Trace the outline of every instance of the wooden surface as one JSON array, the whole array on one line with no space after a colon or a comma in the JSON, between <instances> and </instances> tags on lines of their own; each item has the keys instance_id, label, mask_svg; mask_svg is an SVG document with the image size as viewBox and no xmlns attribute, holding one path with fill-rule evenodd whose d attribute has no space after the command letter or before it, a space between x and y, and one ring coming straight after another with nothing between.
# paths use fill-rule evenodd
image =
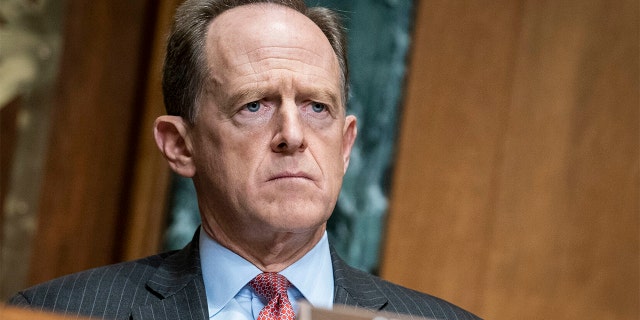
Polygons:
<instances>
[{"instance_id":1,"label":"wooden surface","mask_svg":"<svg viewBox=\"0 0 640 320\"><path fill-rule=\"evenodd\" d=\"M65 274L118 261L122 257L120 244L123 239L123 221L127 220L132 173L134 164L137 137L140 131L149 136L150 128L140 128L138 121L141 116L151 39L147 35L152 30L152 22L156 11L152 1L130 1L126 0L100 1L71 0L67 2L67 10L64 45L51 120L51 138L45 167L35 244L30 265L30 283L37 283Z\"/></svg>"},{"instance_id":2,"label":"wooden surface","mask_svg":"<svg viewBox=\"0 0 640 320\"><path fill-rule=\"evenodd\" d=\"M154 38L151 48L150 61L146 83L144 105L139 126L141 130L137 138L137 148L134 161L135 167L132 173L132 186L128 213L125 224L125 238L120 242L122 246L122 260L130 260L161 252L162 236L166 226L166 209L170 179L170 170L167 163L158 150L153 137L153 125L156 118L165 113L161 89L162 69L166 44L166 38L169 33L175 10L182 0L171 0L159 2L155 25L153 29Z\"/></svg>"},{"instance_id":3,"label":"wooden surface","mask_svg":"<svg viewBox=\"0 0 640 320\"><path fill-rule=\"evenodd\" d=\"M640 315L639 141L638 2L598 0L578 1L486 1L419 1L400 138L396 162L382 270L382 277L443 297L489 319L638 319Z\"/></svg>"},{"instance_id":4,"label":"wooden surface","mask_svg":"<svg viewBox=\"0 0 640 320\"><path fill-rule=\"evenodd\" d=\"M15 145L18 136L17 125L17 118L21 105L21 98L16 98L4 106L0 106L0 148L3 152L0 152L0 208L0 212L4 212L5 204L5 198L8 192L8 188L10 180L11 164L13 160ZM0 239L3 239L3 226L4 218L0 216Z\"/></svg>"}]
</instances>

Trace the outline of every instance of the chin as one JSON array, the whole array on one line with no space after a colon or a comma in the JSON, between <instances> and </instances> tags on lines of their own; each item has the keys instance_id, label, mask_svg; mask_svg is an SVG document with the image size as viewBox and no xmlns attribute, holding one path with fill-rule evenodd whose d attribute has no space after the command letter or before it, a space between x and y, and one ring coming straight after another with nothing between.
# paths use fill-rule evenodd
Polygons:
<instances>
[{"instance_id":1,"label":"chin","mask_svg":"<svg viewBox=\"0 0 640 320\"><path fill-rule=\"evenodd\" d=\"M275 229L294 233L303 232L314 230L324 226L331 214L331 211L327 212L327 208L318 208L317 206L309 205L298 205L292 206L285 206L274 212L268 215L268 223L272 225ZM277 219L270 219L274 217Z\"/></svg>"}]
</instances>

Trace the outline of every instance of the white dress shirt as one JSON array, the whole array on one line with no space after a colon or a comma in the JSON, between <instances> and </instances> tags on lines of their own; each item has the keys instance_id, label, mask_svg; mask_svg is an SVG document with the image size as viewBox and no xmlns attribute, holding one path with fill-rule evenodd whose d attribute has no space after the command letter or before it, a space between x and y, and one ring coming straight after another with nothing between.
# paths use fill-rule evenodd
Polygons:
<instances>
[{"instance_id":1,"label":"white dress shirt","mask_svg":"<svg viewBox=\"0 0 640 320\"><path fill-rule=\"evenodd\" d=\"M199 238L201 265L207 299L209 319L243 320L256 319L265 302L248 286L248 282L262 271L245 259L216 242L201 229ZM327 236L326 232L316 246L299 260L279 273L285 277L293 284L288 290L288 296L296 313L298 312L297 301L303 299L315 307L332 308L334 291L333 272Z\"/></svg>"}]
</instances>

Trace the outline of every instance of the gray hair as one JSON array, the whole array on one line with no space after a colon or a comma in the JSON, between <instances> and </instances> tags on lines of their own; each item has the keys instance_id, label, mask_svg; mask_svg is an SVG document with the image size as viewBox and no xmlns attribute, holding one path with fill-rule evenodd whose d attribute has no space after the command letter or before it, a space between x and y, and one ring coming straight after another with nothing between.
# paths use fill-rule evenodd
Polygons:
<instances>
[{"instance_id":1,"label":"gray hair","mask_svg":"<svg viewBox=\"0 0 640 320\"><path fill-rule=\"evenodd\" d=\"M322 31L327 38L337 57L341 73L342 90L341 94L342 102L345 108L349 89L348 84L348 75L346 39L340 16L330 9L319 7L307 8L303 0L186 0L177 10L172 30L169 36L163 71L162 87L166 111L170 115L180 116L187 120L190 124L194 124L198 110L198 101L205 90L208 74L208 69L205 57L205 46L207 29L213 19L225 11L239 6L256 3L271 3L285 6L300 12L314 22Z\"/></svg>"}]
</instances>

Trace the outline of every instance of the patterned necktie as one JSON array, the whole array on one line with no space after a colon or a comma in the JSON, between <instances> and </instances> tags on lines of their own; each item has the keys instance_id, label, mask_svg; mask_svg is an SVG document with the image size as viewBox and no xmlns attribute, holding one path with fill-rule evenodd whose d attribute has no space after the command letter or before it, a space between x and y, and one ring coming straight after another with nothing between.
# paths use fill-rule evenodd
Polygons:
<instances>
[{"instance_id":1,"label":"patterned necktie","mask_svg":"<svg viewBox=\"0 0 640 320\"><path fill-rule=\"evenodd\" d=\"M267 299L269 301L260 312L257 320L295 320L295 315L292 306L287 295L287 289L290 285L290 282L283 276L277 273L261 273L248 283L255 291L259 295Z\"/></svg>"}]
</instances>

